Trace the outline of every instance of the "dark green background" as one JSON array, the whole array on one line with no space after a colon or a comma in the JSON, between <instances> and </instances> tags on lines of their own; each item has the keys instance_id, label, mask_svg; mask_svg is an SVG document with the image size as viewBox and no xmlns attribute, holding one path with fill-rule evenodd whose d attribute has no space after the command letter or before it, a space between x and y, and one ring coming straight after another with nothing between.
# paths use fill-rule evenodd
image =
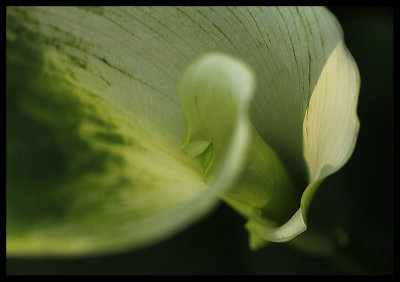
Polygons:
<instances>
[{"instance_id":1,"label":"dark green background","mask_svg":"<svg viewBox=\"0 0 400 282\"><path fill-rule=\"evenodd\" d=\"M172 238L148 248L120 254L93 258L65 259L38 259L14 258L6 260L6 274L257 274L362 274L393 274L393 81L393 9L389 7L329 7L341 23L345 34L345 40L359 67L361 78L361 87L358 110L361 126L357 145L350 161L337 173L327 179L316 195L310 210L310 218L322 218L326 224L341 224L350 234L349 245L338 254L329 258L313 257L299 252L285 244L273 244L256 252L252 252L248 249L246 232L243 226L245 221L222 202L212 214Z\"/></svg>"}]
</instances>

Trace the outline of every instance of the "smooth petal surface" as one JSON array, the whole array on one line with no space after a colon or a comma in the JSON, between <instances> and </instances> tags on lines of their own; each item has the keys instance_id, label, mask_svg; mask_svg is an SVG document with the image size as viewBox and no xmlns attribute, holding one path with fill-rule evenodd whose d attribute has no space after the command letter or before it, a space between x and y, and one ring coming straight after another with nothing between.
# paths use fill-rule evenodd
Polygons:
<instances>
[{"instance_id":1,"label":"smooth petal surface","mask_svg":"<svg viewBox=\"0 0 400 282\"><path fill-rule=\"evenodd\" d=\"M360 82L359 74L356 64L342 41L340 41L325 64L311 97L303 124L304 154L309 170L309 181L312 182L320 178L326 177L339 169L349 158L354 148L359 129L359 123L356 112Z\"/></svg>"},{"instance_id":2,"label":"smooth petal surface","mask_svg":"<svg viewBox=\"0 0 400 282\"><path fill-rule=\"evenodd\" d=\"M303 124L303 133L304 155L309 171L309 180L310 184L305 191L302 197L302 212L305 219L312 198L317 188L326 177L340 169L349 159L354 149L359 131L359 121L357 115L357 108L358 96L360 85L360 78L357 66L354 60L342 41L339 42L324 66L319 79L314 89Z\"/></svg>"}]
</instances>

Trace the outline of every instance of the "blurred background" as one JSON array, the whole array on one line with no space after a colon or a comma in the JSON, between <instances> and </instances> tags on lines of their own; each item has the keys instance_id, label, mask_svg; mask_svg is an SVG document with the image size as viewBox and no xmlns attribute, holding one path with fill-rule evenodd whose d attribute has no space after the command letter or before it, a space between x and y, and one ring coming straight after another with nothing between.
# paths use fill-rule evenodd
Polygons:
<instances>
[{"instance_id":1,"label":"blurred background","mask_svg":"<svg viewBox=\"0 0 400 282\"><path fill-rule=\"evenodd\" d=\"M95 274L184 275L207 274L293 275L366 274L393 274L393 201L393 53L393 7L328 7L338 19L344 30L346 44L357 62L361 77L361 89L359 98L358 113L361 125L357 146L349 162L338 172L327 179L318 191L312 203L309 216L311 229L316 221L323 221L325 225L341 226L347 232L346 245L329 256L318 256L305 253L287 244L272 244L256 252L249 251L247 240L247 232L243 227L246 221L229 207L222 203L208 216L167 240L147 248L102 257L82 258L36 258L6 258L6 274Z\"/></svg>"}]
</instances>

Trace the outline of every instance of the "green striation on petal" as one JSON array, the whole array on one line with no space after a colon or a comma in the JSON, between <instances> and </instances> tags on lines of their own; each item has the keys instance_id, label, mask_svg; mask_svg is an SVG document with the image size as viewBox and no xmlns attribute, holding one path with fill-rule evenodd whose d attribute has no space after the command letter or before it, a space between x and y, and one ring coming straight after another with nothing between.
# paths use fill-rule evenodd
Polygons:
<instances>
[{"instance_id":1,"label":"green striation on petal","mask_svg":"<svg viewBox=\"0 0 400 282\"><path fill-rule=\"evenodd\" d=\"M10 43L7 47L7 176L7 253L15 255L44 254L76 254L90 252L98 253L147 243L169 233L183 222L191 218L190 212L184 213L186 205L207 188L202 179L196 171L196 166L186 166L167 149L161 140L155 140L139 128L129 116L89 87L79 84L73 76L85 74L74 68L68 57L49 49L42 57L33 51L27 59L22 60L13 52L21 47ZM35 73L23 71L29 63L35 64ZM179 219L172 216L179 211L188 216ZM169 225L162 224L168 216L172 218Z\"/></svg>"},{"instance_id":2,"label":"green striation on petal","mask_svg":"<svg viewBox=\"0 0 400 282\"><path fill-rule=\"evenodd\" d=\"M35 33L28 30L23 35L19 30L20 26L8 24L7 39L7 122L6 126L7 198L7 255L71 255L117 251L130 247L142 246L168 236L202 214L207 209L204 205L216 204L216 196L209 193L202 194L207 187L198 171L198 166L182 155L177 147L175 153L161 138L155 139L148 132L143 130L132 116L113 102L113 96L105 97L99 93L95 84L102 83L104 88L107 84L86 68L86 62L51 44L35 37ZM13 9L6 20L13 21ZM209 200L202 200L201 194ZM106 71L110 67L103 65Z\"/></svg>"}]
</instances>

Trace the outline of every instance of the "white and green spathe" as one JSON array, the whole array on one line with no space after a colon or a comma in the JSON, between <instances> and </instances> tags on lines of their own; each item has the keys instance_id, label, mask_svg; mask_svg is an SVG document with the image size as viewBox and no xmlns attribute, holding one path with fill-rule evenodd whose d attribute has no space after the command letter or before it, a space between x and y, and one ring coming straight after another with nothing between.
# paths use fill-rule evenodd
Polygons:
<instances>
[{"instance_id":1,"label":"white and green spathe","mask_svg":"<svg viewBox=\"0 0 400 282\"><path fill-rule=\"evenodd\" d=\"M322 7L6 7L6 241L7 255L64 255L97 254L144 246L168 237L205 215L222 200L248 219L249 243L254 250L269 241L280 242L292 239L307 229L307 214L313 195L324 179L342 167L350 157L356 142L359 126L356 110L360 81L357 66L345 45L341 27L333 15Z\"/></svg>"}]
</instances>

